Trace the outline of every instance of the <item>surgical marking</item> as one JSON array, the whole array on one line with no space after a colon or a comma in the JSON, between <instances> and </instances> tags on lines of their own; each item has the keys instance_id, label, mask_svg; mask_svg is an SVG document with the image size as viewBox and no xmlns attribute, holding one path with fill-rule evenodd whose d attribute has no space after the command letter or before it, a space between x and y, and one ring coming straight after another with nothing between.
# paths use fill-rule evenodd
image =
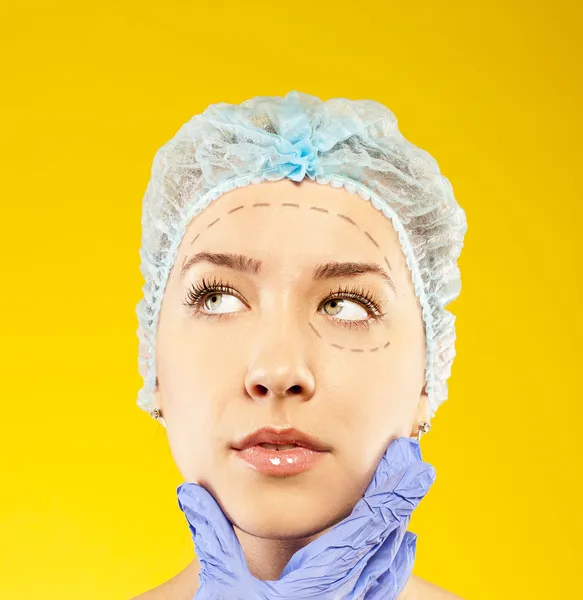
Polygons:
<instances>
[{"instance_id":1,"label":"surgical marking","mask_svg":"<svg viewBox=\"0 0 583 600\"><path fill-rule=\"evenodd\" d=\"M309 324L312 329L316 334L320 339L321 337L320 333L315 329L315 328L312 324L312 323L309 322Z\"/></svg>"},{"instance_id":2,"label":"surgical marking","mask_svg":"<svg viewBox=\"0 0 583 600\"><path fill-rule=\"evenodd\" d=\"M358 228L358 226L352 219L345 215L337 212L336 215ZM329 214L329 210L319 207L311 206L309 210L313 210ZM296 203L283 202L279 205L298 208L301 206ZM379 245L366 230L362 232L374 243L376 247L380 249ZM241 205L228 211L229 215L245 207L244 205ZM270 206L272 203L263 203L259 202L252 205L255 207ZM314 327L310 321L309 323L310 327L319 338L323 337ZM358 348L349 348L350 352L364 352L366 349ZM342 350L346 349L345 347L335 343L330 343L331 346ZM219 221L220 217L210 223L206 228L208 229ZM386 256L383 257L388 268L392 270L392 268ZM190 246L200 237L200 233L198 233L191 242ZM380 347L378 346L368 350L370 352L378 351ZM387 341L382 348L386 348L390 345L390 341ZM186 255L183 260L182 267L185 264L187 257Z\"/></svg>"},{"instance_id":3,"label":"surgical marking","mask_svg":"<svg viewBox=\"0 0 583 600\"><path fill-rule=\"evenodd\" d=\"M378 244L372 237L368 232L364 231L364 234L374 243L376 247L380 249L380 246Z\"/></svg>"},{"instance_id":4,"label":"surgical marking","mask_svg":"<svg viewBox=\"0 0 583 600\"><path fill-rule=\"evenodd\" d=\"M353 225L357 227L359 226L351 219L345 215L338 213L337 212L337 216L342 218L344 219Z\"/></svg>"}]
</instances>

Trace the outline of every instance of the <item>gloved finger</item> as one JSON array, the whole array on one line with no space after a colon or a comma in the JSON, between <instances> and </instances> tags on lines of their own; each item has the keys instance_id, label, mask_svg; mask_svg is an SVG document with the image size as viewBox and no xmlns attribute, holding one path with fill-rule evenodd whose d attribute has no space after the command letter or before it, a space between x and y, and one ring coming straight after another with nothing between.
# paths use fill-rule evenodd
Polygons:
<instances>
[{"instance_id":1,"label":"gloved finger","mask_svg":"<svg viewBox=\"0 0 583 600\"><path fill-rule=\"evenodd\" d=\"M353 588L351 597L358 598L364 597L365 593L372 589L376 586L379 579L387 570L388 565L391 565L395 560L399 552L403 552L403 542L408 536L407 527L408 521L394 528L384 541L369 555L361 572ZM366 595L367 600L370 596Z\"/></svg>"},{"instance_id":2,"label":"gloved finger","mask_svg":"<svg viewBox=\"0 0 583 600\"><path fill-rule=\"evenodd\" d=\"M246 564L241 547L232 525L211 493L200 485L191 482L187 482L180 485L177 490L179 506L186 516L198 556L203 561L207 562L210 568L218 568L222 564Z\"/></svg>"},{"instance_id":3,"label":"gloved finger","mask_svg":"<svg viewBox=\"0 0 583 600\"><path fill-rule=\"evenodd\" d=\"M366 600L397 600L399 596L405 587L411 576L414 564L416 551L417 535L407 530L393 559L389 564L385 564L384 572L381 573L374 585L366 592Z\"/></svg>"}]
</instances>

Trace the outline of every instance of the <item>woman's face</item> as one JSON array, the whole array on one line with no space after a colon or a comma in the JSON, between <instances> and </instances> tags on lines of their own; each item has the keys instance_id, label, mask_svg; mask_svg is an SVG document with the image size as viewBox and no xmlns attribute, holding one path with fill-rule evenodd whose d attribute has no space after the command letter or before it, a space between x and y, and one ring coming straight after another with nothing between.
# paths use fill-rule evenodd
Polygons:
<instances>
[{"instance_id":1,"label":"woman's face","mask_svg":"<svg viewBox=\"0 0 583 600\"><path fill-rule=\"evenodd\" d=\"M220 197L189 223L165 290L157 334L157 378L155 405L162 409L171 451L184 480L199 483L212 493L235 526L252 535L267 538L289 539L312 536L348 516L365 491L388 444L397 437L415 434L418 421L429 420L424 386L425 340L421 311L402 249L390 220L366 201L342 189L305 180L298 184L285 179L238 188ZM291 426L323 441L330 448L312 468L295 475L283 477L265 474L249 466L232 447L236 440L265 426ZM218 260L189 260L200 252L244 255L245 272ZM357 274L322 266L326 263L374 263L390 277L373 271ZM203 291L203 283L224 286L222 291Z\"/></svg>"}]
</instances>

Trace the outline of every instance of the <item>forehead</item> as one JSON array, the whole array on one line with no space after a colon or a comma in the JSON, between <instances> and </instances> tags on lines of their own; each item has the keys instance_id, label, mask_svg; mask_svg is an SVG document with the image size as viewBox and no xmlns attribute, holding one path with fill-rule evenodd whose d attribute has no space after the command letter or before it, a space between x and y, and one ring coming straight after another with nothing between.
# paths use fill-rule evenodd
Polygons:
<instances>
[{"instance_id":1,"label":"forehead","mask_svg":"<svg viewBox=\"0 0 583 600\"><path fill-rule=\"evenodd\" d=\"M181 244L181 255L200 249L219 249L223 251L239 251L244 247L266 256L272 256L291 253L299 256L303 254L324 253L353 258L355 253L379 258L387 252L395 258L395 250L401 247L390 220L370 203L344 189L307 180L297 183L287 179L274 182L262 182L233 190L212 201L206 209L194 217L189 224Z\"/></svg>"}]
</instances>

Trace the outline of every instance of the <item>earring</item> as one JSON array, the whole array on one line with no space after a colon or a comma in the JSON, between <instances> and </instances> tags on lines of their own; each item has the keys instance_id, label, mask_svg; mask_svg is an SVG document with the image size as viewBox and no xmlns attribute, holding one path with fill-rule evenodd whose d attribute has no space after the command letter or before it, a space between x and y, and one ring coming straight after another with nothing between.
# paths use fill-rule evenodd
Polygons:
<instances>
[{"instance_id":1,"label":"earring","mask_svg":"<svg viewBox=\"0 0 583 600\"><path fill-rule=\"evenodd\" d=\"M153 408L150 412L151 417L160 421L164 427L166 427L164 419L162 417L162 413L161 409L157 408Z\"/></svg>"},{"instance_id":2,"label":"earring","mask_svg":"<svg viewBox=\"0 0 583 600\"><path fill-rule=\"evenodd\" d=\"M417 436L417 441L420 441L422 435L428 432L431 428L431 424L427 422L420 422L418 431Z\"/></svg>"}]
</instances>

